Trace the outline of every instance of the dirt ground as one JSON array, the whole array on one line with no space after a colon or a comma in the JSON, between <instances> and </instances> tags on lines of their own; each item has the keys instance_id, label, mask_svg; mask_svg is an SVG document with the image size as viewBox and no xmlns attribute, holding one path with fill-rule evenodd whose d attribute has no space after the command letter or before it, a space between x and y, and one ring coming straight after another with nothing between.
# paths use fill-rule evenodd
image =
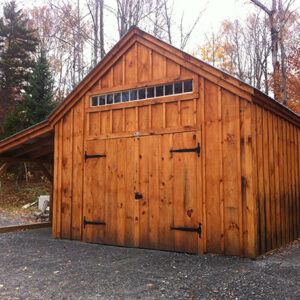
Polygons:
<instances>
[{"instance_id":1,"label":"dirt ground","mask_svg":"<svg viewBox=\"0 0 300 300\"><path fill-rule=\"evenodd\" d=\"M268 256L255 260L221 256L205 255L200 256L169 252L98 245L66 240L56 240L51 238L51 229L40 229L14 233L0 234L0 299L300 299L300 245L299 241Z\"/></svg>"}]
</instances>

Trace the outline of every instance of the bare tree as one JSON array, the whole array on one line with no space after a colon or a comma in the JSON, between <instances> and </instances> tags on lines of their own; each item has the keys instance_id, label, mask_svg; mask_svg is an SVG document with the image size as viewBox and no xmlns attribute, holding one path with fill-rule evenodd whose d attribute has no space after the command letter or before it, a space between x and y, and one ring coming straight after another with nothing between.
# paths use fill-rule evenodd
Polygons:
<instances>
[{"instance_id":1,"label":"bare tree","mask_svg":"<svg viewBox=\"0 0 300 300\"><path fill-rule=\"evenodd\" d=\"M294 0L286 0L283 4L282 0L272 0L272 5L270 9L259 0L251 0L254 4L264 11L268 16L271 35L271 45L272 61L274 77L274 96L276 100L282 99L282 101L285 105L287 102L286 85L286 74L285 57L285 53L283 33L284 27L286 23L289 19L292 13L290 10ZM281 52L281 62L280 64L279 57L279 47ZM279 81L280 75L280 67L281 69L281 82Z\"/></svg>"}]
</instances>

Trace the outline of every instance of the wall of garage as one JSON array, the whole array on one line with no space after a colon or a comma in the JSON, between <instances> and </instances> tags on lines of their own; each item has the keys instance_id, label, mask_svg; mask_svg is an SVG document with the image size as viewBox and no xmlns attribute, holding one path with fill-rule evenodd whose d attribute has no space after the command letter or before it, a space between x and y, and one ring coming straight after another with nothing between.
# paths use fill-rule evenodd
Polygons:
<instances>
[{"instance_id":1,"label":"wall of garage","mask_svg":"<svg viewBox=\"0 0 300 300\"><path fill-rule=\"evenodd\" d=\"M97 242L101 242L101 229L96 226L84 226L83 217L96 218L93 213L103 210L105 214L115 221L109 230L115 234L114 238L105 240L105 243L200 253L210 252L253 257L270 248L261 248L261 234L259 230L257 209L261 206L254 190L257 184L257 166L252 165L258 155L253 152L253 135L258 133L253 124L253 107L249 100L191 71L151 48L135 41L124 53L86 94L55 124L55 144L53 237ZM138 101L94 107L90 107L90 96L98 94L173 82L193 78L194 88L192 93ZM100 193L93 194L93 187L99 190L113 191L110 182L112 164L119 162L117 170L119 176L113 186L117 186L112 195L118 199L114 204L108 199L104 200L106 209L97 202ZM169 227L177 221L191 228L202 222L202 236L187 242L189 238L176 231L170 231ZM192 160L185 153L180 163L178 156L171 157L169 149L180 147L180 143L185 147L194 147L199 140L201 147L200 159L195 153ZM84 161L84 153L98 150L103 146L102 152L116 153L116 161L107 162L92 160ZM133 174L122 169L120 162L128 161L130 157L137 158L141 167ZM134 185L132 189L143 193L145 201L129 200L131 194L125 195L130 182ZM126 237L126 219L133 218L133 235ZM179 179L185 167L191 174L181 178L186 184L181 187ZM156 180L157 188L148 187L154 172ZM185 200L184 205L176 204L176 197L181 194ZM133 204L128 211L122 211L122 204L129 202ZM151 204L157 202L155 218L151 213ZM299 173L294 173L294 185L299 185ZM119 149L123 144L127 150L123 156ZM298 152L294 146L293 154L296 158ZM102 180L94 181L93 174ZM144 159L149 154L155 157ZM294 142L297 134L293 132ZM161 191L155 194L150 191ZM150 169L156 164L156 169Z\"/></svg>"}]
</instances>

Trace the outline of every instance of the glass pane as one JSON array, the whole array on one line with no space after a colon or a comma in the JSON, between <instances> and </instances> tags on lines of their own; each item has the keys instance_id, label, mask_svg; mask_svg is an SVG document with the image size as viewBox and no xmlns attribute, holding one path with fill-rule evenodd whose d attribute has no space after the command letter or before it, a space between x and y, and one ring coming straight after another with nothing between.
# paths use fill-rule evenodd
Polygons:
<instances>
[{"instance_id":1,"label":"glass pane","mask_svg":"<svg viewBox=\"0 0 300 300\"><path fill-rule=\"evenodd\" d=\"M139 99L145 99L146 95L146 89L140 89L138 92Z\"/></svg>"},{"instance_id":2,"label":"glass pane","mask_svg":"<svg viewBox=\"0 0 300 300\"><path fill-rule=\"evenodd\" d=\"M165 95L167 96L168 95L172 95L173 93L173 84L167 84L169 85L165 85Z\"/></svg>"},{"instance_id":3,"label":"glass pane","mask_svg":"<svg viewBox=\"0 0 300 300\"><path fill-rule=\"evenodd\" d=\"M174 84L174 89L175 89L174 93L177 94L179 94L183 92L182 86L182 82L178 82Z\"/></svg>"},{"instance_id":4,"label":"glass pane","mask_svg":"<svg viewBox=\"0 0 300 300\"><path fill-rule=\"evenodd\" d=\"M92 96L91 105L94 106L98 106L98 98L99 97L95 96L93 98Z\"/></svg>"},{"instance_id":5,"label":"glass pane","mask_svg":"<svg viewBox=\"0 0 300 300\"><path fill-rule=\"evenodd\" d=\"M122 92L122 102L128 102L129 100L129 92Z\"/></svg>"},{"instance_id":6,"label":"glass pane","mask_svg":"<svg viewBox=\"0 0 300 300\"><path fill-rule=\"evenodd\" d=\"M112 104L113 102L113 94L108 94L107 97L107 104Z\"/></svg>"},{"instance_id":7,"label":"glass pane","mask_svg":"<svg viewBox=\"0 0 300 300\"><path fill-rule=\"evenodd\" d=\"M106 95L103 95L99 96L99 105L105 105L105 101Z\"/></svg>"},{"instance_id":8,"label":"glass pane","mask_svg":"<svg viewBox=\"0 0 300 300\"><path fill-rule=\"evenodd\" d=\"M154 96L154 87L151 87L147 88L147 98L153 98Z\"/></svg>"},{"instance_id":9,"label":"glass pane","mask_svg":"<svg viewBox=\"0 0 300 300\"><path fill-rule=\"evenodd\" d=\"M115 93L114 96L114 103L118 103L121 102L121 93Z\"/></svg>"},{"instance_id":10,"label":"glass pane","mask_svg":"<svg viewBox=\"0 0 300 300\"><path fill-rule=\"evenodd\" d=\"M187 80L189 81L184 81L184 90L185 94L187 92L191 92L193 91L193 87L192 80Z\"/></svg>"},{"instance_id":11,"label":"glass pane","mask_svg":"<svg viewBox=\"0 0 300 300\"><path fill-rule=\"evenodd\" d=\"M164 86L157 86L156 89L156 97L159 97L164 96L163 90Z\"/></svg>"},{"instance_id":12,"label":"glass pane","mask_svg":"<svg viewBox=\"0 0 300 300\"><path fill-rule=\"evenodd\" d=\"M131 90L130 93L130 101L138 100L137 99L137 90Z\"/></svg>"}]
</instances>

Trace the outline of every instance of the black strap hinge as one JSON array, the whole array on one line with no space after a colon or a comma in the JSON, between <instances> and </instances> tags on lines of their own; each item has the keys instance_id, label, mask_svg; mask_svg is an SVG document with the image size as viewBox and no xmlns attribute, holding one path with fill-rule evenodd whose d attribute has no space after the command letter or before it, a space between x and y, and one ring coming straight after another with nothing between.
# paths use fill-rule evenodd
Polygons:
<instances>
[{"instance_id":1,"label":"black strap hinge","mask_svg":"<svg viewBox=\"0 0 300 300\"><path fill-rule=\"evenodd\" d=\"M176 152L182 153L185 152L195 152L199 155L197 156L200 157L200 152L201 150L200 143L197 144L199 145L195 148L178 149L173 150L175 149L171 149L170 151L171 155L171 157L173 157L173 153Z\"/></svg>"},{"instance_id":2,"label":"black strap hinge","mask_svg":"<svg viewBox=\"0 0 300 300\"><path fill-rule=\"evenodd\" d=\"M201 238L202 228L201 229L202 224L200 223L199 222L199 227L197 228L180 227L171 227L171 230L188 231L186 232L197 232L199 236L199 238Z\"/></svg>"},{"instance_id":3,"label":"black strap hinge","mask_svg":"<svg viewBox=\"0 0 300 300\"><path fill-rule=\"evenodd\" d=\"M104 222L88 221L86 219L86 217L84 217L84 229L86 225L106 225L106 223Z\"/></svg>"},{"instance_id":4,"label":"black strap hinge","mask_svg":"<svg viewBox=\"0 0 300 300\"><path fill-rule=\"evenodd\" d=\"M85 150L85 157L84 155L85 163L87 159L92 158L97 158L106 157L106 154L98 155L88 155Z\"/></svg>"}]
</instances>

